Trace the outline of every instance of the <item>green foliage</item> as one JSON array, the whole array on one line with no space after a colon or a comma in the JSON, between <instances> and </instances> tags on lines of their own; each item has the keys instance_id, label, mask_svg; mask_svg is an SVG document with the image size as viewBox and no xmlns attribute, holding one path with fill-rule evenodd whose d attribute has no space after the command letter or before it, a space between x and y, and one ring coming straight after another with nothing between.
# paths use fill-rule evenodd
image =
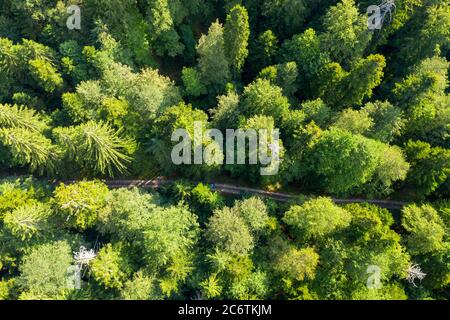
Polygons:
<instances>
[{"instance_id":1,"label":"green foliage","mask_svg":"<svg viewBox=\"0 0 450 320\"><path fill-rule=\"evenodd\" d=\"M121 295L124 300L157 300L159 297L155 289L155 280L151 277L147 276L142 272L136 272L132 280L128 280L123 287L121 291Z\"/></svg>"},{"instance_id":2,"label":"green foliage","mask_svg":"<svg viewBox=\"0 0 450 320\"><path fill-rule=\"evenodd\" d=\"M255 73L267 66L273 64L278 50L278 39L274 33L271 30L267 30L258 35L256 40L250 44L250 53L249 58L251 70Z\"/></svg>"},{"instance_id":3,"label":"green foliage","mask_svg":"<svg viewBox=\"0 0 450 320\"><path fill-rule=\"evenodd\" d=\"M351 300L407 300L408 296L402 286L398 284L390 284L379 289L373 289L365 287L362 287L352 292Z\"/></svg>"},{"instance_id":4,"label":"green foliage","mask_svg":"<svg viewBox=\"0 0 450 320\"><path fill-rule=\"evenodd\" d=\"M252 233L257 234L263 232L266 228L269 222L268 209L265 203L261 199L256 197L253 197L248 199L236 202L234 208L246 223Z\"/></svg>"},{"instance_id":5,"label":"green foliage","mask_svg":"<svg viewBox=\"0 0 450 320\"><path fill-rule=\"evenodd\" d=\"M354 134L364 134L370 130L374 124L373 125L373 121L367 112L364 110L345 109L339 116L333 126L334 127L341 130L346 130Z\"/></svg>"},{"instance_id":6,"label":"green foliage","mask_svg":"<svg viewBox=\"0 0 450 320\"><path fill-rule=\"evenodd\" d=\"M297 66L295 62L291 61L286 63L274 66L270 66L265 68L260 72L259 77L272 81L276 85L282 88L285 96L292 97L297 90L296 82L298 75L298 70Z\"/></svg>"},{"instance_id":7,"label":"green foliage","mask_svg":"<svg viewBox=\"0 0 450 320\"><path fill-rule=\"evenodd\" d=\"M35 171L39 174L45 172L55 172L58 160L59 160L59 151L55 145L47 138L44 135L20 128L15 129L5 128L0 128L0 146L6 147L9 156L12 158L8 164L11 166L29 166L31 172Z\"/></svg>"},{"instance_id":8,"label":"green foliage","mask_svg":"<svg viewBox=\"0 0 450 320\"><path fill-rule=\"evenodd\" d=\"M196 69L192 68L183 68L182 73L182 77L183 83L186 89L187 94L191 96L196 97L202 95L206 93L206 87L202 84L199 73L198 73Z\"/></svg>"},{"instance_id":9,"label":"green foliage","mask_svg":"<svg viewBox=\"0 0 450 320\"><path fill-rule=\"evenodd\" d=\"M248 41L250 34L250 29L247 10L242 6L236 5L228 13L223 33L226 57L227 57L230 67L235 77L239 75L241 71L248 54Z\"/></svg>"},{"instance_id":10,"label":"green foliage","mask_svg":"<svg viewBox=\"0 0 450 320\"><path fill-rule=\"evenodd\" d=\"M59 241L40 245L33 248L30 253L26 255L21 263L20 268L21 276L17 279L23 291L22 295L24 299L62 299L67 292L67 272L72 263L71 246L65 241Z\"/></svg>"},{"instance_id":11,"label":"green foliage","mask_svg":"<svg viewBox=\"0 0 450 320\"><path fill-rule=\"evenodd\" d=\"M438 250L442 247L445 231L443 223L437 212L430 205L424 205L419 207L415 205L410 205L412 206L405 207L402 212L402 226L407 230L409 234L406 239L409 250L413 255L426 254Z\"/></svg>"},{"instance_id":12,"label":"green foliage","mask_svg":"<svg viewBox=\"0 0 450 320\"><path fill-rule=\"evenodd\" d=\"M212 23L208 31L208 35L202 35L197 45L198 63L199 70L203 81L213 92L222 92L226 84L230 79L231 76L229 63L226 57L224 34L224 27L217 21Z\"/></svg>"},{"instance_id":13,"label":"green foliage","mask_svg":"<svg viewBox=\"0 0 450 320\"><path fill-rule=\"evenodd\" d=\"M350 65L359 58L361 58L365 49L369 43L372 35L367 28L367 18L363 15L359 13L354 0L343 0L335 6L330 7L324 18L323 25L325 32L321 38L324 48L331 56L334 60L346 66Z\"/></svg>"},{"instance_id":14,"label":"green foliage","mask_svg":"<svg viewBox=\"0 0 450 320\"><path fill-rule=\"evenodd\" d=\"M332 130L324 133L323 137L313 146L312 153L308 159L315 168L315 172L323 177L326 190L330 192L343 193L354 187L359 186L369 181L377 165L377 158L372 150L375 146L373 142L365 139L361 136L353 135L344 131Z\"/></svg>"},{"instance_id":15,"label":"green foliage","mask_svg":"<svg viewBox=\"0 0 450 320\"><path fill-rule=\"evenodd\" d=\"M0 104L0 127L5 128L15 129L20 128L29 130L33 132L41 132L47 128L46 124L41 117L35 110L27 108L23 106L13 105L4 105Z\"/></svg>"},{"instance_id":16,"label":"green foliage","mask_svg":"<svg viewBox=\"0 0 450 320\"><path fill-rule=\"evenodd\" d=\"M214 210L218 209L223 206L224 201L220 194L211 190L210 187L204 184L200 183L190 191L189 201L194 212L195 212L200 216L202 221L205 221L207 216L209 216Z\"/></svg>"},{"instance_id":17,"label":"green foliage","mask_svg":"<svg viewBox=\"0 0 450 320\"><path fill-rule=\"evenodd\" d=\"M2 0L0 7L0 174L7 179L0 180L0 299L136 300L155 299L380 299L384 300L447 299L449 282L450 98L448 85L450 25L450 0L396 0L392 16L388 13L380 30L368 30L366 10L373 0L91 0L75 1L57 0ZM206 131L215 127L225 136L227 129L257 130L260 146L244 154L245 164L226 164L218 131ZM142 189L107 189L117 182L82 179L111 179L115 176L123 186L127 180L142 179L146 188L163 187L149 192ZM81 30L67 30L68 5L81 6ZM67 281L75 267L82 271L82 289L72 290ZM367 286L373 265L380 268L381 288L373 289ZM244 193L223 197L220 182L239 186ZM389 207L405 202L403 209L389 211L360 201L372 198ZM422 269L426 277L411 283L411 267ZM281 140L265 139L263 130L278 130ZM248 163L258 153L272 164ZM267 192L290 192L292 201L277 201L285 197ZM328 196L340 197L346 205L339 208ZM202 130L202 145L196 145L193 138L199 134ZM186 156L179 164L171 160L177 154ZM176 129L185 129L189 137L177 135ZM46 180L19 176L31 173ZM203 164L192 161L201 153Z\"/></svg>"},{"instance_id":18,"label":"green foliage","mask_svg":"<svg viewBox=\"0 0 450 320\"><path fill-rule=\"evenodd\" d=\"M304 33L291 37L293 38L284 42L280 54L280 58L282 62L287 62L292 61L296 62L299 72L299 76L298 81L302 94L310 98L316 98L317 90L315 83L316 83L322 69L330 60L329 52L324 51L321 47L321 43L314 29L307 29Z\"/></svg>"},{"instance_id":19,"label":"green foliage","mask_svg":"<svg viewBox=\"0 0 450 320\"><path fill-rule=\"evenodd\" d=\"M54 194L54 204L58 212L68 226L82 230L93 226L97 221L100 209L105 205L105 198L108 192L108 188L102 183L94 181L84 181L69 185L61 185L56 188Z\"/></svg>"},{"instance_id":20,"label":"green foliage","mask_svg":"<svg viewBox=\"0 0 450 320\"><path fill-rule=\"evenodd\" d=\"M231 295L234 299L241 300L260 300L266 298L269 291L270 290L268 281L268 277L264 272L257 271L240 281L234 283L231 289Z\"/></svg>"},{"instance_id":21,"label":"green foliage","mask_svg":"<svg viewBox=\"0 0 450 320\"><path fill-rule=\"evenodd\" d=\"M53 213L49 206L39 203L30 204L32 203L15 208L16 209L6 214L3 221L5 229L9 231L11 235L23 241L29 240L33 237L46 235L45 234L50 232L49 219Z\"/></svg>"},{"instance_id":22,"label":"green foliage","mask_svg":"<svg viewBox=\"0 0 450 320\"><path fill-rule=\"evenodd\" d=\"M385 102L376 101L367 103L361 111L365 111L374 123L370 130L366 134L367 136L378 140L382 142L389 143L402 134L405 123L402 111L385 100Z\"/></svg>"},{"instance_id":23,"label":"green foliage","mask_svg":"<svg viewBox=\"0 0 450 320\"><path fill-rule=\"evenodd\" d=\"M450 21L449 0L439 1L432 1L418 1L414 4L420 6L418 10L414 10L411 19L405 25L405 29L402 34L405 41L401 41L397 36L394 42L399 49L400 47L399 57L407 63L414 64L424 58L431 57L439 47L448 47ZM410 36L413 32L414 36Z\"/></svg>"},{"instance_id":24,"label":"green foliage","mask_svg":"<svg viewBox=\"0 0 450 320\"><path fill-rule=\"evenodd\" d=\"M349 212L333 204L332 200L328 198L320 198L308 201L300 206L293 206L286 213L283 219L284 222L292 228L294 233L297 238L304 241L311 238L320 239L336 231L349 225L351 218Z\"/></svg>"},{"instance_id":25,"label":"green foliage","mask_svg":"<svg viewBox=\"0 0 450 320\"><path fill-rule=\"evenodd\" d=\"M331 119L332 113L329 107L320 99L315 99L317 100L307 101L301 104L301 109L305 115L305 122L307 123L312 121L320 127L324 127L328 124Z\"/></svg>"},{"instance_id":26,"label":"green foliage","mask_svg":"<svg viewBox=\"0 0 450 320\"><path fill-rule=\"evenodd\" d=\"M45 91L50 93L62 86L63 81L61 77L53 67L47 62L39 59L37 59L28 61L30 71L30 75L34 78Z\"/></svg>"},{"instance_id":27,"label":"green foliage","mask_svg":"<svg viewBox=\"0 0 450 320\"><path fill-rule=\"evenodd\" d=\"M310 279L314 279L315 275L315 272L319 262L319 255L315 252L313 248L297 249L295 247L291 247L281 254L277 261L274 268L281 274L285 277L300 281L304 280L306 278Z\"/></svg>"},{"instance_id":28,"label":"green foliage","mask_svg":"<svg viewBox=\"0 0 450 320\"><path fill-rule=\"evenodd\" d=\"M309 1L305 0L284 0L280 1L274 0L263 0L261 11L263 17L268 19L268 25L283 34L290 34L293 32L298 31L303 26L305 19L309 13Z\"/></svg>"},{"instance_id":29,"label":"green foliage","mask_svg":"<svg viewBox=\"0 0 450 320\"><path fill-rule=\"evenodd\" d=\"M173 163L171 158L173 147L179 143L179 141L172 141L172 134L178 129L184 129L189 135L189 140L185 143L191 147L191 154L187 156L193 164L194 162L194 151L199 147L194 144L194 128L196 122L201 124L200 128L205 132L209 126L207 114L201 110L197 109L193 109L191 105L187 105L181 102L180 104L169 108L154 122L152 134L153 138L150 142L150 146L149 150L154 158L154 162L165 172L169 174L175 171L179 171L188 176L198 177L212 173L218 169L220 161L215 158L210 161L205 160L202 165L188 166L178 166ZM219 151L219 146L210 137L203 137L202 142L202 147L212 146L214 150ZM218 151L215 155L222 156Z\"/></svg>"},{"instance_id":30,"label":"green foliage","mask_svg":"<svg viewBox=\"0 0 450 320\"><path fill-rule=\"evenodd\" d=\"M124 249L118 245L114 246L108 244L100 250L96 258L92 261L90 266L93 277L97 282L106 288L119 289L123 287L125 280L127 280L131 272L130 266L126 260L126 255L122 254Z\"/></svg>"},{"instance_id":31,"label":"green foliage","mask_svg":"<svg viewBox=\"0 0 450 320\"><path fill-rule=\"evenodd\" d=\"M272 116L276 122L280 121L283 115L289 111L289 100L284 96L281 88L272 84L270 81L258 78L257 80L247 86L244 91L240 108L242 114L248 117L255 115Z\"/></svg>"},{"instance_id":32,"label":"green foliage","mask_svg":"<svg viewBox=\"0 0 450 320\"><path fill-rule=\"evenodd\" d=\"M64 128L55 128L53 134L58 144L65 153L65 157L74 163L81 169L86 170L86 174L91 175L99 174L113 176L115 172L122 173L126 171L126 165L130 160L129 155L133 147L133 143L129 140L122 137L120 132L113 129L108 125L104 123L89 122L82 125Z\"/></svg>"},{"instance_id":33,"label":"green foliage","mask_svg":"<svg viewBox=\"0 0 450 320\"><path fill-rule=\"evenodd\" d=\"M397 103L403 108L407 110L419 104L423 100L428 101L433 100L434 96L443 94L447 86L447 77L449 62L443 58L436 56L422 61L412 69L411 73L406 76L401 82L396 83L393 93Z\"/></svg>"},{"instance_id":34,"label":"green foliage","mask_svg":"<svg viewBox=\"0 0 450 320\"><path fill-rule=\"evenodd\" d=\"M412 170L408 173L407 182L414 186L418 196L428 195L437 189L440 185L446 181L450 173L450 153L448 149L444 149L439 147L433 148L428 143L417 141L410 141L406 144L405 149L406 157L411 164Z\"/></svg>"},{"instance_id":35,"label":"green foliage","mask_svg":"<svg viewBox=\"0 0 450 320\"><path fill-rule=\"evenodd\" d=\"M214 127L222 129L229 129L237 127L240 121L239 107L240 99L239 95L231 91L226 94L218 97L218 105L215 109L211 109Z\"/></svg>"},{"instance_id":36,"label":"green foliage","mask_svg":"<svg viewBox=\"0 0 450 320\"><path fill-rule=\"evenodd\" d=\"M278 178L277 174L281 160L276 161L276 157L282 160L284 153L284 149L282 140L275 141L276 138L273 133L276 128L275 123L273 118L269 116L253 116L243 123L240 129L246 132L252 132L249 130L259 133L258 143L256 148L252 149L251 152L245 153L243 158L248 165L238 165L228 164L224 167L234 176L239 177L246 176L254 182L259 182L264 185L268 185L272 183L277 182ZM250 164L252 156L254 160L258 155L258 159L262 160L261 153L264 157L268 157L265 164L260 161L255 165ZM235 143L235 155L242 151L237 149L240 143ZM246 150L249 149L247 145L251 142L245 142ZM238 160L238 156L235 162L236 164ZM265 132L261 130L268 130ZM277 156L274 155L278 152Z\"/></svg>"},{"instance_id":37,"label":"green foliage","mask_svg":"<svg viewBox=\"0 0 450 320\"><path fill-rule=\"evenodd\" d=\"M149 30L150 40L154 49L158 55L163 55L167 53L170 56L175 56L183 52L184 46L179 41L179 36L174 27L175 27L170 8L170 4L168 0L151 0L149 3L148 12Z\"/></svg>"},{"instance_id":38,"label":"green foliage","mask_svg":"<svg viewBox=\"0 0 450 320\"><path fill-rule=\"evenodd\" d=\"M249 230L244 221L235 211L226 207L216 211L210 218L207 224L206 236L213 246L232 255L246 255L254 248L254 241Z\"/></svg>"}]
</instances>

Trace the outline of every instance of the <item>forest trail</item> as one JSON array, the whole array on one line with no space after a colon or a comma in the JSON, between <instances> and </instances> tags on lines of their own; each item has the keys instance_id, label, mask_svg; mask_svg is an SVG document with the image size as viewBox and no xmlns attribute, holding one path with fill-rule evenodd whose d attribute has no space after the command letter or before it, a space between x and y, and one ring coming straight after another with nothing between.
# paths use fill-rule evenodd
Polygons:
<instances>
[{"instance_id":1,"label":"forest trail","mask_svg":"<svg viewBox=\"0 0 450 320\"><path fill-rule=\"evenodd\" d=\"M281 202L289 202L298 199L299 195L285 193L265 191L265 190L220 183L211 183L210 185L213 190L225 195L239 195L248 194L255 195ZM129 188L136 187L155 190L165 185L176 182L175 180L168 179L164 177L159 177L149 180L108 180L102 181L110 188ZM407 202L388 200L353 198L346 199L332 198L332 199L336 204L367 203L377 205L377 206L389 209L400 209L408 204ZM67 181L64 183L71 183L76 181Z\"/></svg>"}]
</instances>

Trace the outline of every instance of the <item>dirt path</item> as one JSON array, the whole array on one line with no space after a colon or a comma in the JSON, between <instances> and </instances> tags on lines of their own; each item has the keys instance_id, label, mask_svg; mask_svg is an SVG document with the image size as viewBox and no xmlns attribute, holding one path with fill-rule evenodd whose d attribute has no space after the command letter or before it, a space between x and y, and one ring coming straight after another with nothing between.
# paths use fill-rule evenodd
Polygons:
<instances>
[{"instance_id":1,"label":"dirt path","mask_svg":"<svg viewBox=\"0 0 450 320\"><path fill-rule=\"evenodd\" d=\"M209 184L213 190L225 195L235 195L250 194L259 196L281 202L288 202L297 199L299 195L295 195L291 194L265 191L265 190L238 186L227 184ZM154 190L160 188L161 186L170 184L176 181L164 178L164 176L149 180L107 180L103 182L110 188L128 188L137 187L145 189L150 189ZM333 201L337 204L364 203L368 203L389 209L400 209L409 203L405 202L388 200L364 199L358 198L343 199L333 198ZM71 183L75 181L66 181L66 183Z\"/></svg>"}]
</instances>

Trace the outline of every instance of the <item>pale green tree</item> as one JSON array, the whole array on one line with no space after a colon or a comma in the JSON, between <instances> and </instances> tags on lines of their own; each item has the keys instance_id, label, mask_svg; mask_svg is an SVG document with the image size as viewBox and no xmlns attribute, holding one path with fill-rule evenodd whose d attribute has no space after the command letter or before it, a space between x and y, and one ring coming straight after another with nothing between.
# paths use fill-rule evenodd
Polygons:
<instances>
[{"instance_id":1,"label":"pale green tree","mask_svg":"<svg viewBox=\"0 0 450 320\"><path fill-rule=\"evenodd\" d=\"M236 5L228 13L223 33L226 57L227 57L231 70L235 77L239 76L248 54L248 42L250 34L250 28L248 18L248 14L246 8L240 5Z\"/></svg>"},{"instance_id":2,"label":"pale green tree","mask_svg":"<svg viewBox=\"0 0 450 320\"><path fill-rule=\"evenodd\" d=\"M210 88L216 92L221 92L224 88L226 84L231 78L230 67L225 52L224 29L222 25L217 21L212 23L208 31L208 35L202 35L197 45L198 61L198 66L203 82Z\"/></svg>"}]
</instances>

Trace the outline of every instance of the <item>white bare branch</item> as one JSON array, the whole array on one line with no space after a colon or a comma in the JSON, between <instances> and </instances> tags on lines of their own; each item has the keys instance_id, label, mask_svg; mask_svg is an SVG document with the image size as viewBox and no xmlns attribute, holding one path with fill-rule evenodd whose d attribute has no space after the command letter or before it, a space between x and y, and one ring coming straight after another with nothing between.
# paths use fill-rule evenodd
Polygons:
<instances>
[{"instance_id":1,"label":"white bare branch","mask_svg":"<svg viewBox=\"0 0 450 320\"><path fill-rule=\"evenodd\" d=\"M419 265L415 264L411 265L410 265L407 271L408 272L408 276L407 278L408 282L412 284L416 287L415 280L418 279L421 281L425 278L426 274L421 269Z\"/></svg>"}]
</instances>

